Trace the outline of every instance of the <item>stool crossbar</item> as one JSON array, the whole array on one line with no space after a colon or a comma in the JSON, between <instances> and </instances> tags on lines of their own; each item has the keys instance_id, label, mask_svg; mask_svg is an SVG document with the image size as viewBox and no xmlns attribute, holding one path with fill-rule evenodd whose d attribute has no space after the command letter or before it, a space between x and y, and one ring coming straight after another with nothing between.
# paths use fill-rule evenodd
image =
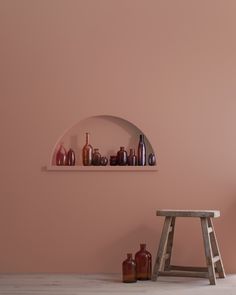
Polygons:
<instances>
[{"instance_id":1,"label":"stool crossbar","mask_svg":"<svg viewBox=\"0 0 236 295\"><path fill-rule=\"evenodd\" d=\"M153 271L152 280L156 281L158 276L174 276L191 277L208 278L211 285L216 285L216 272L220 278L225 278L225 273L221 256L215 232L212 219L220 216L220 211L210 210L158 210L157 212L157 216L164 216L165 219L160 240ZM203 238L206 261L206 267L177 266L171 264L171 258L173 245L176 217L196 217L200 218Z\"/></svg>"}]
</instances>

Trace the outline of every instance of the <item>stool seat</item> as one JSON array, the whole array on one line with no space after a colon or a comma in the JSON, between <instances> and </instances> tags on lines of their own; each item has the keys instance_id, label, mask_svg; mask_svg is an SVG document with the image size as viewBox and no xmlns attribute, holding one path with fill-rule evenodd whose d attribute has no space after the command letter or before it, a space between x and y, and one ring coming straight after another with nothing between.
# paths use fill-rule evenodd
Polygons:
<instances>
[{"instance_id":1,"label":"stool seat","mask_svg":"<svg viewBox=\"0 0 236 295\"><path fill-rule=\"evenodd\" d=\"M220 211L216 210L177 210L167 209L163 209L161 210L157 210L156 214L157 216L161 216L180 217L204 217L209 218L207 217L214 218L220 217Z\"/></svg>"},{"instance_id":2,"label":"stool seat","mask_svg":"<svg viewBox=\"0 0 236 295\"><path fill-rule=\"evenodd\" d=\"M173 276L196 277L208 278L211 285L216 285L216 273L219 278L225 278L225 273L223 263L220 252L218 243L217 241L212 219L220 216L220 211L216 210L182 210L164 209L162 210L156 210L156 216L165 216L165 219L161 235L152 276L152 280L155 281L158 276ZM172 265L171 260L174 236L175 229L175 225L177 217L198 217L201 222L202 234L203 238L206 262L206 267L184 266Z\"/></svg>"}]
</instances>

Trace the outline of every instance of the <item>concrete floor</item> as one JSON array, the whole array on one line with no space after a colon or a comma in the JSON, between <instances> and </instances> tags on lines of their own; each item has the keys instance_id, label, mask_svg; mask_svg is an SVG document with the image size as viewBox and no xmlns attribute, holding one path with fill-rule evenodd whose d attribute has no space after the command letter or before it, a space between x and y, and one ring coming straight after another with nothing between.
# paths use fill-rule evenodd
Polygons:
<instances>
[{"instance_id":1,"label":"concrete floor","mask_svg":"<svg viewBox=\"0 0 236 295\"><path fill-rule=\"evenodd\" d=\"M138 294L151 295L155 294L172 295L211 295L236 295L236 275L228 275L226 279L217 279L217 286L210 286L207 279L184 278L160 277L157 282L146 281L129 284L122 283L120 275L88 275L66 274L2 274L0 277L0 294L5 295L76 295L81 294L85 295L104 294L108 295L131 294Z\"/></svg>"}]
</instances>

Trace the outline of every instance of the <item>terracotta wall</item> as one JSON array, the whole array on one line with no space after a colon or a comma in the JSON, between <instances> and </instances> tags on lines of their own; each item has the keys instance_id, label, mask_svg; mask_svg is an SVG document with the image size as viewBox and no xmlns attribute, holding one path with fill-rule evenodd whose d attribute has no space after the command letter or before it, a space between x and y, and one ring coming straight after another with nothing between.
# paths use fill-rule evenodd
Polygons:
<instances>
[{"instance_id":1,"label":"terracotta wall","mask_svg":"<svg viewBox=\"0 0 236 295\"><path fill-rule=\"evenodd\" d=\"M0 272L74 272L83 273L106 272L119 272L122 260L127 252L136 252L140 242L146 242L153 255L158 243L163 219L154 216L157 208L221 209L222 215L215 223L227 273L236 271L235 243L236 197L235 169L236 165L236 66L235 1L210 1L106 0L63 1L55 0L0 0L0 7L0 103L1 164L0 207ZM45 172L43 168L49 160L54 145L66 129L77 123L80 119L99 114L105 114L123 117L134 123L147 133L159 157L159 171L134 173L67 173ZM174 262L198 265L204 263L199 220L180 220L178 224L174 252Z\"/></svg>"}]
</instances>

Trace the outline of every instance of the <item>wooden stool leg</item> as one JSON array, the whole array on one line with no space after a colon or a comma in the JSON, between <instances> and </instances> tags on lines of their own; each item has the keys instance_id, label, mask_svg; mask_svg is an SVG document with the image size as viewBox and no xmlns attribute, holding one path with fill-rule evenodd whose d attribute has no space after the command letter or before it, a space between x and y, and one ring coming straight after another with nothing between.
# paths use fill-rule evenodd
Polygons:
<instances>
[{"instance_id":1,"label":"wooden stool leg","mask_svg":"<svg viewBox=\"0 0 236 295\"><path fill-rule=\"evenodd\" d=\"M157 280L158 272L160 271L163 264L163 259L164 261L166 247L169 234L171 226L172 217L166 217L165 219L159 245L156 258L154 267L153 271L152 280L155 281Z\"/></svg>"},{"instance_id":2,"label":"wooden stool leg","mask_svg":"<svg viewBox=\"0 0 236 295\"><path fill-rule=\"evenodd\" d=\"M172 217L171 226L171 230L168 236L166 251L165 262L164 270L167 271L165 270L170 270L170 265L172 252L174 236L175 222L176 218L174 217Z\"/></svg>"},{"instance_id":3,"label":"wooden stool leg","mask_svg":"<svg viewBox=\"0 0 236 295\"><path fill-rule=\"evenodd\" d=\"M206 260L208 270L209 280L211 285L215 285L216 283L216 278L214 265L213 261L213 257L210 239L208 227L208 218L204 218L206 217L202 218L201 217L201 222L202 230L204 245Z\"/></svg>"},{"instance_id":4,"label":"wooden stool leg","mask_svg":"<svg viewBox=\"0 0 236 295\"><path fill-rule=\"evenodd\" d=\"M214 257L217 257L218 259L215 263L216 269L219 275L219 278L224 278L226 277L222 260L218 244L215 231L214 229L213 222L211 218L208 218L208 223L209 227L213 230L212 231L210 235L210 238L211 242L212 250Z\"/></svg>"}]
</instances>

